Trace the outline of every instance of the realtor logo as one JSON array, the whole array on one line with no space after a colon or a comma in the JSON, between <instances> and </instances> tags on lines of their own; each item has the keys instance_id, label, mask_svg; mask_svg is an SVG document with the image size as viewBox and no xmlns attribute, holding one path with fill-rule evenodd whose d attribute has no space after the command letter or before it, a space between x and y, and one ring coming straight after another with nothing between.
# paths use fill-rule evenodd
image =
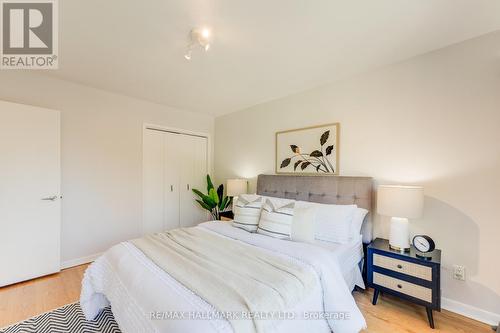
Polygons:
<instances>
[{"instance_id":1,"label":"realtor logo","mask_svg":"<svg viewBox=\"0 0 500 333\"><path fill-rule=\"evenodd\" d=\"M1 27L1 69L57 69L58 65L57 14L57 0L0 0L1 13L0 15L2 22Z\"/></svg>"}]
</instances>

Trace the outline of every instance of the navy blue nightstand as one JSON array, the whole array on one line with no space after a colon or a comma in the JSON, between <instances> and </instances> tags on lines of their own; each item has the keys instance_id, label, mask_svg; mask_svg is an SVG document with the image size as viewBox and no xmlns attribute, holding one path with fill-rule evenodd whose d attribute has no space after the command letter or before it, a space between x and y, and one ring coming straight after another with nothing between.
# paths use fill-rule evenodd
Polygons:
<instances>
[{"instance_id":1,"label":"navy blue nightstand","mask_svg":"<svg viewBox=\"0 0 500 333\"><path fill-rule=\"evenodd\" d=\"M396 251L390 250L388 240L377 238L367 247L367 272L368 286L374 288L373 304L376 305L379 294L381 291L401 298L426 307L430 327L434 329L433 310L441 311L441 306L440 273L441 251L435 250L429 254L431 259L423 259L417 256L415 248L412 246L410 252L403 253Z\"/></svg>"}]
</instances>

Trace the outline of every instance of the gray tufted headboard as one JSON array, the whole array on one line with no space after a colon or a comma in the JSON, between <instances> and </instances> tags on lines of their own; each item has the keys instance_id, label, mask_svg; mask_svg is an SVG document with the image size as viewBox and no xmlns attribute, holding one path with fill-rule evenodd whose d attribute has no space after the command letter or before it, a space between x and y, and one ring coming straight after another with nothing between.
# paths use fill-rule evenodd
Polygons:
<instances>
[{"instance_id":1,"label":"gray tufted headboard","mask_svg":"<svg viewBox=\"0 0 500 333\"><path fill-rule=\"evenodd\" d=\"M372 211L372 203L373 181L370 177L319 176L272 175L259 175L257 182L257 194L261 195L305 201L329 204L355 204L359 207ZM371 242L373 235L373 229L371 219L371 214L368 214L364 221L362 230L363 238L363 242L367 243Z\"/></svg>"}]
</instances>

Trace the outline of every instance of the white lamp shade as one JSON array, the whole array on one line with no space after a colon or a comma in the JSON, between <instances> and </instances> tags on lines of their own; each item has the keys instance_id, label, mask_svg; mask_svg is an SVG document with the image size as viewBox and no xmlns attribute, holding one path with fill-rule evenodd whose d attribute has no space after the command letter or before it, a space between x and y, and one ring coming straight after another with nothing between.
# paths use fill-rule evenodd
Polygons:
<instances>
[{"instance_id":1,"label":"white lamp shade","mask_svg":"<svg viewBox=\"0 0 500 333\"><path fill-rule=\"evenodd\" d=\"M241 194L246 194L247 192L247 180L245 179L228 179L227 182L227 196L232 197L238 196Z\"/></svg>"},{"instance_id":2,"label":"white lamp shade","mask_svg":"<svg viewBox=\"0 0 500 333\"><path fill-rule=\"evenodd\" d=\"M424 201L424 191L422 186L409 186L387 185L379 185L377 193L377 210L380 215L404 218L417 218L422 217Z\"/></svg>"}]
</instances>

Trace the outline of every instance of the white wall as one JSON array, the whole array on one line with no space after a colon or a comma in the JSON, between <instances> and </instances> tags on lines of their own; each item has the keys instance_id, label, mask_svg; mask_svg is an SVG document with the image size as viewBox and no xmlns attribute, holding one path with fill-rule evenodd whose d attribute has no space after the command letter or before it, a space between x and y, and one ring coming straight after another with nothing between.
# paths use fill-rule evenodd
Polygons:
<instances>
[{"instance_id":1,"label":"white wall","mask_svg":"<svg viewBox=\"0 0 500 333\"><path fill-rule=\"evenodd\" d=\"M412 222L413 232L430 234L443 251L442 287L445 306L471 312L482 309L476 317L492 321L500 319L500 267L498 258L500 226L498 208L500 199L500 31L344 81L260 105L238 112L216 118L215 170L217 182L232 177L251 178L251 189L255 191L255 178L259 173L274 173L274 135L276 131L334 122L341 122L340 153L340 175L363 175L375 177L377 183L403 183L424 185L426 196L424 218ZM467 282L451 279L452 264L466 265ZM375 235L387 237L388 219L377 217Z\"/></svg>"},{"instance_id":2,"label":"white wall","mask_svg":"<svg viewBox=\"0 0 500 333\"><path fill-rule=\"evenodd\" d=\"M61 111L62 149L62 260L67 263L72 263L76 259L100 252L121 241L139 236L142 220L142 140L143 122L208 133L213 137L213 117L196 113L184 112L160 105L127 97L40 75L32 72L10 71L0 71L0 99L8 101L45 107Z\"/></svg>"}]
</instances>

